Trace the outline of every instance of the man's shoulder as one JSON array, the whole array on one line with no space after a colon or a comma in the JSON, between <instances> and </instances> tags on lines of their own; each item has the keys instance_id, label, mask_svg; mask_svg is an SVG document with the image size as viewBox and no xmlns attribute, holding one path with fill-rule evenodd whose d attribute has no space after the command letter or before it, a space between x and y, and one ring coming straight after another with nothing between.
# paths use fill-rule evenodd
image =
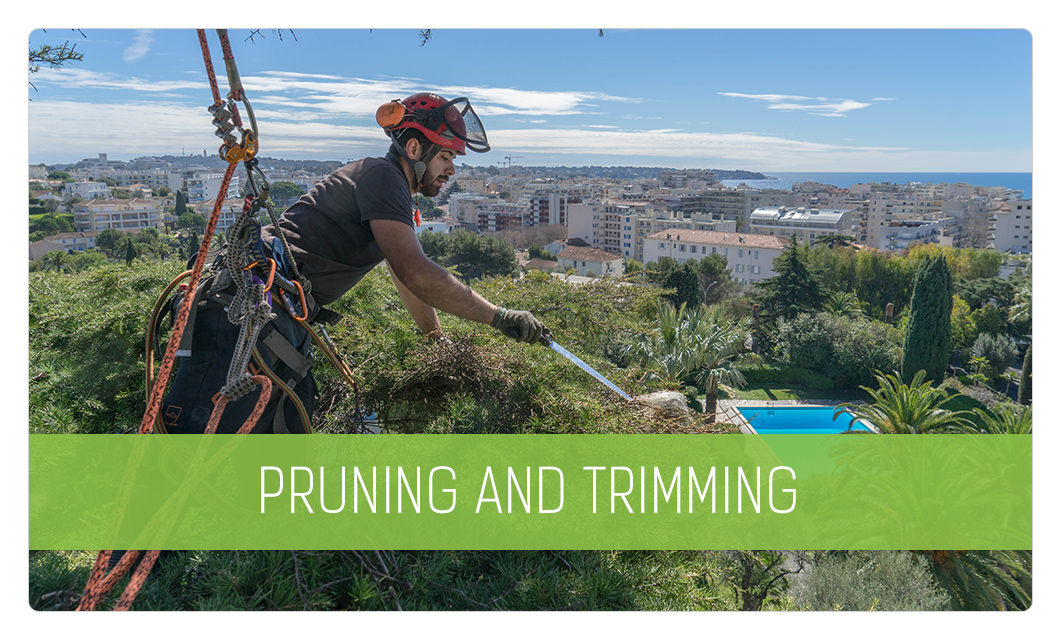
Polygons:
<instances>
[{"instance_id":1,"label":"man's shoulder","mask_svg":"<svg viewBox=\"0 0 1060 640\"><path fill-rule=\"evenodd\" d=\"M375 174L381 172L392 172L397 175L401 175L401 170L385 158L381 157L366 157L343 166L332 173L350 177L356 179L371 174Z\"/></svg>"}]
</instances>

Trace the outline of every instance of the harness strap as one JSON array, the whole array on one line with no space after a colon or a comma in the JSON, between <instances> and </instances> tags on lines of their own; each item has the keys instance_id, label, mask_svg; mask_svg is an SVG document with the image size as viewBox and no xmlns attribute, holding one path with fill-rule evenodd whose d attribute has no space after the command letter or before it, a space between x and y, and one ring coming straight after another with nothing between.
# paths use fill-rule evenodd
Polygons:
<instances>
[{"instance_id":1,"label":"harness strap","mask_svg":"<svg viewBox=\"0 0 1060 640\"><path fill-rule=\"evenodd\" d=\"M313 362L305 357L284 337L270 325L267 333L261 339L264 345L293 372L298 376L295 382L305 377L313 366Z\"/></svg>"}]
</instances>

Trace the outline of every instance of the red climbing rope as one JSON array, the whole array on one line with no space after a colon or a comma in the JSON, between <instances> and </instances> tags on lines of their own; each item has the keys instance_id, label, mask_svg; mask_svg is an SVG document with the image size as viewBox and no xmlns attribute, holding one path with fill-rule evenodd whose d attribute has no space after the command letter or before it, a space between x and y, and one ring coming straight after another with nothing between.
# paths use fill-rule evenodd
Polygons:
<instances>
[{"instance_id":1,"label":"red climbing rope","mask_svg":"<svg viewBox=\"0 0 1060 640\"><path fill-rule=\"evenodd\" d=\"M152 434L173 367L177 350L189 319L195 295L230 183L239 161L252 158L257 149L256 133L245 131L241 143L236 145L234 136L225 135L220 154L228 162L187 286L187 294L183 297L166 350L156 378L151 388L147 406L138 430L140 434ZM140 554L144 554L117 603L114 610L128 610L159 556L160 551L125 551L115 567L107 570L113 552L108 550L99 553L92 569L77 610L95 610L103 599L132 568ZM239 82L226 31L218 29L230 85L229 104L233 123L242 130L242 126L233 100L244 100L242 86ZM215 114L215 125L218 111L226 106L218 87L204 30L199 29L198 36L214 102L210 110ZM250 379L261 386L261 393L252 412L237 433L248 433L260 418L271 395L272 383L265 375L255 375ZM214 408L204 433L216 433L220 418L229 399L221 393L214 396Z\"/></svg>"}]
</instances>

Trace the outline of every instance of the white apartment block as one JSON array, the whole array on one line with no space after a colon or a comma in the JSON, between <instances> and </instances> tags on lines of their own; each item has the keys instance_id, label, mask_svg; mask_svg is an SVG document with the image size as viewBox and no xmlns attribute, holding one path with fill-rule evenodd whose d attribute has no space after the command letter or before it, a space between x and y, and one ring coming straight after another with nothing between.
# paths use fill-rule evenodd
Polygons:
<instances>
[{"instance_id":1,"label":"white apartment block","mask_svg":"<svg viewBox=\"0 0 1060 640\"><path fill-rule=\"evenodd\" d=\"M750 216L748 227L749 233L784 237L788 240L793 234L800 243L812 244L821 235L852 235L855 212L850 210L781 207L757 209Z\"/></svg>"},{"instance_id":2,"label":"white apartment block","mask_svg":"<svg viewBox=\"0 0 1060 640\"><path fill-rule=\"evenodd\" d=\"M1011 253L1027 254L1032 253L1032 200L1024 200L1010 200L1000 203L993 211L991 231L992 246L995 250Z\"/></svg>"},{"instance_id":3,"label":"white apartment block","mask_svg":"<svg viewBox=\"0 0 1060 640\"><path fill-rule=\"evenodd\" d=\"M185 177L183 182L186 189L189 204L203 201L211 201L216 199L223 180L223 173L201 172L196 172ZM237 198L239 194L240 181L238 175L233 175L224 198Z\"/></svg>"},{"instance_id":4,"label":"white apartment block","mask_svg":"<svg viewBox=\"0 0 1060 640\"><path fill-rule=\"evenodd\" d=\"M878 247L881 251L897 252L904 251L914 244L941 244L943 228L943 220L902 220L893 222L880 230L880 243Z\"/></svg>"},{"instance_id":5,"label":"white apartment block","mask_svg":"<svg viewBox=\"0 0 1060 640\"><path fill-rule=\"evenodd\" d=\"M478 231L478 207L502 203L505 201L495 198L488 198L484 196L462 193L451 195L448 205L450 215L456 219L464 228L473 231Z\"/></svg>"},{"instance_id":6,"label":"white apartment block","mask_svg":"<svg viewBox=\"0 0 1060 640\"><path fill-rule=\"evenodd\" d=\"M134 230L163 227L162 201L150 199L133 199L131 200L90 200L74 205L73 210L75 230L81 232L97 232L105 229Z\"/></svg>"},{"instance_id":7,"label":"white apartment block","mask_svg":"<svg viewBox=\"0 0 1060 640\"><path fill-rule=\"evenodd\" d=\"M142 169L138 170L128 169L118 169L111 172L109 176L122 186L129 186L135 184L143 184L156 191L165 188L175 191L181 189L183 185L183 178L180 172L161 169Z\"/></svg>"},{"instance_id":8,"label":"white apartment block","mask_svg":"<svg viewBox=\"0 0 1060 640\"><path fill-rule=\"evenodd\" d=\"M433 220L429 221L423 221L421 225L414 228L417 235L426 231L430 231L435 233L446 234L450 233L450 226L447 220Z\"/></svg>"},{"instance_id":9,"label":"white apartment block","mask_svg":"<svg viewBox=\"0 0 1060 640\"><path fill-rule=\"evenodd\" d=\"M561 270L566 271L573 268L577 275L588 276L613 276L618 277L624 275L624 264L622 256L591 247L568 246L558 254L557 259Z\"/></svg>"},{"instance_id":10,"label":"white apartment block","mask_svg":"<svg viewBox=\"0 0 1060 640\"><path fill-rule=\"evenodd\" d=\"M231 225L235 223L243 208L243 199L231 198L223 201L219 214L218 221L216 227L216 232L225 232ZM194 212L202 216L208 221L212 213L215 202L208 202L199 203L191 207Z\"/></svg>"},{"instance_id":11,"label":"white apartment block","mask_svg":"<svg viewBox=\"0 0 1060 640\"><path fill-rule=\"evenodd\" d=\"M102 199L110 197L110 190L104 182L87 181L81 182L73 182L65 183L63 187L63 191L65 199L77 197L83 200Z\"/></svg>"},{"instance_id":12,"label":"white apartment block","mask_svg":"<svg viewBox=\"0 0 1060 640\"><path fill-rule=\"evenodd\" d=\"M766 209L789 208L794 206L794 202L795 194L790 191L786 191L772 189L768 190L763 190L747 191L745 198L745 206L742 218L745 225L749 220L750 216L755 210L762 209Z\"/></svg>"},{"instance_id":13,"label":"white apartment block","mask_svg":"<svg viewBox=\"0 0 1060 640\"><path fill-rule=\"evenodd\" d=\"M646 239L644 250L644 263L656 262L663 257L669 257L680 263L693 259L700 260L710 255L721 255L725 257L732 277L742 284L751 284L774 275L773 262L784 250L786 239L780 236L710 231L690 231L673 228L649 235Z\"/></svg>"},{"instance_id":14,"label":"white apartment block","mask_svg":"<svg viewBox=\"0 0 1060 640\"><path fill-rule=\"evenodd\" d=\"M623 201L602 203L581 203L570 206L567 226L569 238L582 238L593 246L629 259L644 260L645 238L651 234L670 228L693 230L737 231L738 222L734 220L722 220L705 213L684 214L654 209L652 204L647 202Z\"/></svg>"}]
</instances>

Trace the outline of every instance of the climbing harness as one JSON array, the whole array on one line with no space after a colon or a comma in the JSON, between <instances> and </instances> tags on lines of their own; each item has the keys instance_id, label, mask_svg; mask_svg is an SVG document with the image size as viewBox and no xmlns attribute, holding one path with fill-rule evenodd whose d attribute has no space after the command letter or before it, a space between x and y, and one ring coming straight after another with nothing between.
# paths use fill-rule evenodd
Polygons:
<instances>
[{"instance_id":1,"label":"climbing harness","mask_svg":"<svg viewBox=\"0 0 1060 640\"><path fill-rule=\"evenodd\" d=\"M230 92L222 99L212 64L205 29L197 31L213 99L209 108L216 135L223 140L217 154L228 163L194 263L168 284L154 305L147 330L145 350L147 407L137 433L166 433L160 409L177 356L190 353L192 332L187 331L201 302L214 301L226 307L228 320L241 328L223 387L212 398L213 408L203 433L215 434L226 406L260 387L259 395L250 414L236 434L246 434L259 422L275 389L280 391L274 428L287 431L283 418L285 401L293 403L305 433L311 432L309 415L292 387L309 373L313 363L268 324L277 317L272 310L274 301L302 327L356 392L351 370L341 359L321 323L319 336L309 322L335 322L340 316L313 302L310 282L300 274L282 230L268 252L264 246L257 215L263 207L277 230L278 219L269 196L270 184L258 165L258 128L254 113L242 86L226 30L217 29ZM92 568L78 610L93 610L131 569L132 575L114 610L128 610L160 554L156 551L125 551L111 569L112 551L100 551ZM229 185L240 162L247 172L246 191L242 212L225 233L225 245L210 267L206 267L207 256ZM163 355L160 351L159 336L167 300L179 288L170 309L174 311L173 328ZM283 380L267 364L258 347L259 341L298 377ZM250 126L244 128L238 104L243 104ZM162 356L158 371L154 372L155 356Z\"/></svg>"}]
</instances>

